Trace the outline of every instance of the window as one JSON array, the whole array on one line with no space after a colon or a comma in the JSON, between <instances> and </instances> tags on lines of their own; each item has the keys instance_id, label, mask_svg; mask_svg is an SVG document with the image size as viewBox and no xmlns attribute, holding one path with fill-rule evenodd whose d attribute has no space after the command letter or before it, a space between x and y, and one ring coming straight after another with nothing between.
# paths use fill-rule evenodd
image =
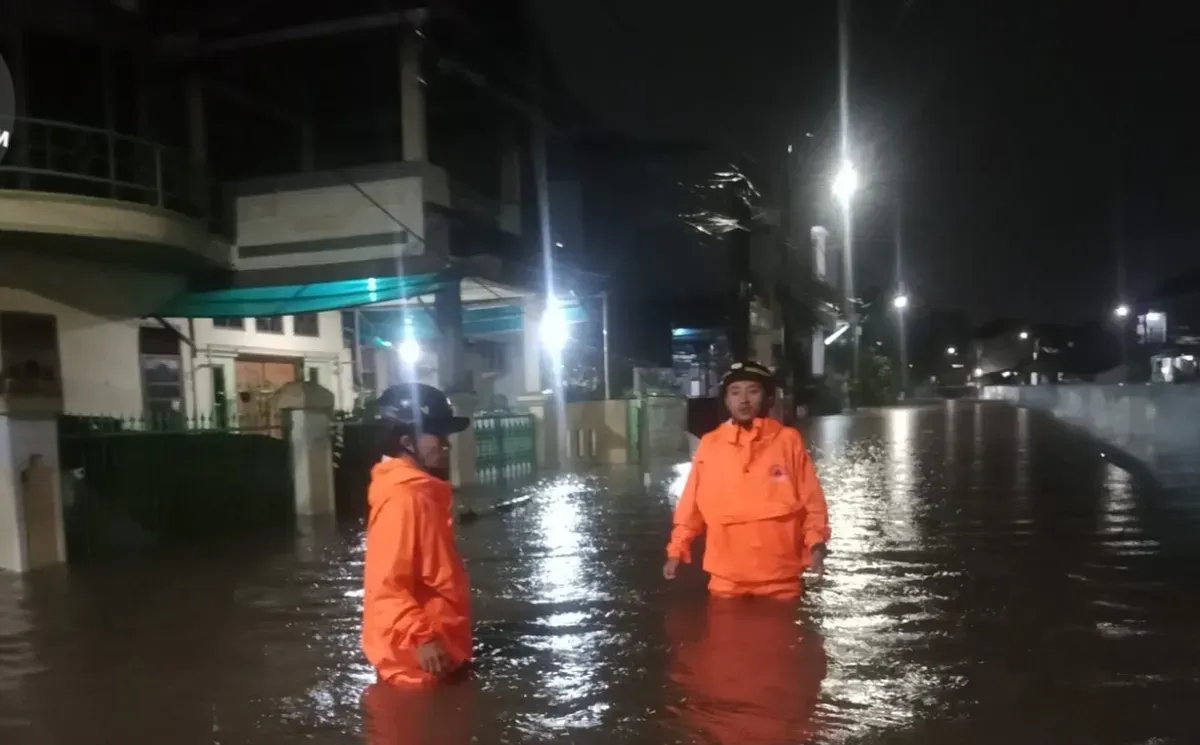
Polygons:
<instances>
[{"instance_id":1,"label":"window","mask_svg":"<svg viewBox=\"0 0 1200 745\"><path fill-rule=\"evenodd\" d=\"M142 374L142 383L144 402L144 417L148 428L157 430L181 428L184 419L183 367L179 336L173 331L163 328L142 327L139 331L139 361Z\"/></svg>"},{"instance_id":2,"label":"window","mask_svg":"<svg viewBox=\"0 0 1200 745\"><path fill-rule=\"evenodd\" d=\"M245 319L238 317L222 317L212 319L214 328L230 329L244 331L245 329Z\"/></svg>"},{"instance_id":3,"label":"window","mask_svg":"<svg viewBox=\"0 0 1200 745\"><path fill-rule=\"evenodd\" d=\"M320 384L319 373L319 368L315 367L308 368L307 377L308 382L316 384Z\"/></svg>"},{"instance_id":4,"label":"window","mask_svg":"<svg viewBox=\"0 0 1200 745\"><path fill-rule=\"evenodd\" d=\"M293 332L295 336L320 337L319 320L318 313L296 314L293 319Z\"/></svg>"},{"instance_id":5,"label":"window","mask_svg":"<svg viewBox=\"0 0 1200 745\"><path fill-rule=\"evenodd\" d=\"M59 398L62 394L56 320L54 316L19 312L2 312L0 316L0 357L3 361L3 368L0 372L0 392L13 397L22 396Z\"/></svg>"},{"instance_id":6,"label":"window","mask_svg":"<svg viewBox=\"0 0 1200 745\"><path fill-rule=\"evenodd\" d=\"M256 317L255 322L256 330L260 333L283 334L283 319L279 316L273 316L269 317Z\"/></svg>"}]
</instances>

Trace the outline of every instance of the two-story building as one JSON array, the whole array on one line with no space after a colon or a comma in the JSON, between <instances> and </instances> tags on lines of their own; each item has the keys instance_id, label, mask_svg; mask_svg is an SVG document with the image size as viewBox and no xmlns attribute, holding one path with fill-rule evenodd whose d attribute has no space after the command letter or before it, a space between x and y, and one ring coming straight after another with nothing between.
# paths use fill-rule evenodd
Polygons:
<instances>
[{"instance_id":1,"label":"two-story building","mask_svg":"<svg viewBox=\"0 0 1200 745\"><path fill-rule=\"evenodd\" d=\"M249 411L277 385L301 377L318 380L348 409L364 393L387 382L397 354L374 342L398 340L405 315L416 317L428 348L423 370L449 389L501 388L504 398L543 390L537 375L509 362L529 357L519 335L526 305L545 288L511 284L512 266L530 242L521 186L529 180L526 112L513 109L497 91L472 89L469 65L431 53L426 42L448 24L419 10L353 19L321 19L285 29L262 24L189 35L156 34L155 15L115 6L102 10L107 22L64 30L43 16L9 15L4 55L14 71L21 104L10 155L1 165L0 227L7 238L0 248L4 362L10 398L45 347L57 346L56 394L67 412L133 417L170 410L220 419ZM57 44L78 58L73 71L91 78L99 100L74 111L39 77ZM353 62L391 59L395 87L355 116ZM326 92L348 113L331 118L311 105ZM252 83L281 76L309 58L267 98ZM338 129L346 119L368 122L360 132ZM83 119L87 124L42 118L43 113ZM318 48L341 62L310 59ZM486 338L472 339L466 329L480 329Z\"/></svg>"}]
</instances>

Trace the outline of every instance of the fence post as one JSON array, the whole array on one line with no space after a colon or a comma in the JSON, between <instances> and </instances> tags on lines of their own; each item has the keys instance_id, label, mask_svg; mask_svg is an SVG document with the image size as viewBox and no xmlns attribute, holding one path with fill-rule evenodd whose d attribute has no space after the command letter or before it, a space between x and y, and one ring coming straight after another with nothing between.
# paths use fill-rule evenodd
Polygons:
<instances>
[{"instance_id":1,"label":"fence post","mask_svg":"<svg viewBox=\"0 0 1200 745\"><path fill-rule=\"evenodd\" d=\"M59 473L58 423L54 413L18 413L4 411L4 398L0 395L0 570L23 572L65 563L67 556Z\"/></svg>"},{"instance_id":2,"label":"fence post","mask_svg":"<svg viewBox=\"0 0 1200 745\"><path fill-rule=\"evenodd\" d=\"M273 403L283 414L290 450L295 512L298 517L334 516L336 509L333 466L333 430L334 394L318 384L307 381L297 381L286 384L273 394Z\"/></svg>"}]
</instances>

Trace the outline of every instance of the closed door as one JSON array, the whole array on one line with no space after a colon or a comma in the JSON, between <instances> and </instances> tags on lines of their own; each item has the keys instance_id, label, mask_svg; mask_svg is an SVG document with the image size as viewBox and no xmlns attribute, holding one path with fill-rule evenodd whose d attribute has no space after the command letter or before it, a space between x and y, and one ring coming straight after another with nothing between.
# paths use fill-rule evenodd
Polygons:
<instances>
[{"instance_id":1,"label":"closed door","mask_svg":"<svg viewBox=\"0 0 1200 745\"><path fill-rule=\"evenodd\" d=\"M238 403L239 425L243 427L268 427L278 423L271 405L272 396L283 385L297 380L297 363L286 360L264 360L238 359L236 363L235 371Z\"/></svg>"}]
</instances>

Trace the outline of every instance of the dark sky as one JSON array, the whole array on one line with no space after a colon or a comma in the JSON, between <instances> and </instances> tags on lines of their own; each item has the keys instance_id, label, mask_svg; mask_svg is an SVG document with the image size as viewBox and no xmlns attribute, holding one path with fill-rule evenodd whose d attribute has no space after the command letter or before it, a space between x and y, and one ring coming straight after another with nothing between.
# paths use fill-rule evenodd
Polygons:
<instances>
[{"instance_id":1,"label":"dark sky","mask_svg":"<svg viewBox=\"0 0 1200 745\"><path fill-rule=\"evenodd\" d=\"M893 283L897 215L902 213L904 278L920 304L967 310L980 321L999 316L1075 321L1103 314L1118 300L1120 256L1124 256L1130 297L1200 262L1200 151L1194 141L1200 125L1194 82L1200 69L1185 4L1118 2L859 0L852 12L850 94L853 143L864 180L855 253L861 283ZM809 180L825 180L835 163L837 135L837 12L834 0L794 2L691 0L529 0L563 82L589 111L614 129L640 136L697 138L762 164L781 156L788 141L810 146ZM815 222L829 204L805 205ZM718 272L691 272L701 283L721 276ZM661 251L673 257L689 248L681 242Z\"/></svg>"}]
</instances>

